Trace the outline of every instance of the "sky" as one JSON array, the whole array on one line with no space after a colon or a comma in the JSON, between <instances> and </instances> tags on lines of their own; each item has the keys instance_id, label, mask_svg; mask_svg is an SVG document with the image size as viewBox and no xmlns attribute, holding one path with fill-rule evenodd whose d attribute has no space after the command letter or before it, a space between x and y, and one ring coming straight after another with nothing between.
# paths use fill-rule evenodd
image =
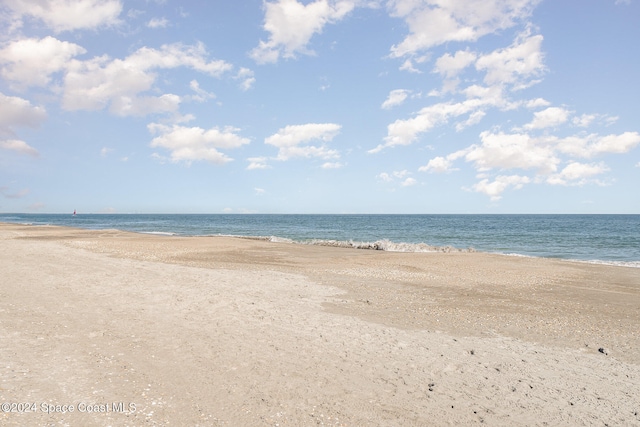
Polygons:
<instances>
[{"instance_id":1,"label":"sky","mask_svg":"<svg viewBox=\"0 0 640 427\"><path fill-rule=\"evenodd\" d=\"M103 0L0 0L0 212L92 213L640 213L640 46L640 0L245 0L239 1Z\"/></svg>"}]
</instances>

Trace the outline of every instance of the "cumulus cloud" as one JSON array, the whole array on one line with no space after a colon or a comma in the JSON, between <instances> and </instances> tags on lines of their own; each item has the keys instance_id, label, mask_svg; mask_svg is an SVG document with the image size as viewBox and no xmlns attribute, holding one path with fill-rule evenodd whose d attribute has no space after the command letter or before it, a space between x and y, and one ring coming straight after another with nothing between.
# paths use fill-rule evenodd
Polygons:
<instances>
[{"instance_id":1,"label":"cumulus cloud","mask_svg":"<svg viewBox=\"0 0 640 427\"><path fill-rule=\"evenodd\" d=\"M385 172L381 173L377 176L377 177L383 181L385 182L389 182L393 181L393 179L391 175Z\"/></svg>"},{"instance_id":2,"label":"cumulus cloud","mask_svg":"<svg viewBox=\"0 0 640 427\"><path fill-rule=\"evenodd\" d=\"M544 38L540 35L530 35L530 31L524 31L510 47L496 50L488 54L480 56L476 62L475 66L478 71L486 71L484 82L489 85L502 84L509 84L513 85L515 89L522 89L532 85L536 81L531 79L541 75L545 70L541 45Z\"/></svg>"},{"instance_id":3,"label":"cumulus cloud","mask_svg":"<svg viewBox=\"0 0 640 427\"><path fill-rule=\"evenodd\" d=\"M76 44L59 40L50 36L41 39L29 38L12 41L0 51L0 75L12 83L14 87L21 88L32 86L47 86L51 81L51 75L65 69L69 61L74 57L86 53L85 49Z\"/></svg>"},{"instance_id":4,"label":"cumulus cloud","mask_svg":"<svg viewBox=\"0 0 640 427\"><path fill-rule=\"evenodd\" d=\"M557 126L567 122L571 112L563 108L555 107L550 107L546 109L535 113L532 121L524 126L525 129L540 129Z\"/></svg>"},{"instance_id":5,"label":"cumulus cloud","mask_svg":"<svg viewBox=\"0 0 640 427\"><path fill-rule=\"evenodd\" d=\"M7 140L0 140L0 149L10 150L18 153L34 157L38 157L39 153L36 149L30 146L25 142L21 140L11 139Z\"/></svg>"},{"instance_id":6,"label":"cumulus cloud","mask_svg":"<svg viewBox=\"0 0 640 427\"><path fill-rule=\"evenodd\" d=\"M208 92L200 87L199 81L195 80L191 80L189 86L194 93L197 93L190 98L193 100L199 102L204 102L209 99L213 99L216 97L214 93Z\"/></svg>"},{"instance_id":7,"label":"cumulus cloud","mask_svg":"<svg viewBox=\"0 0 640 427\"><path fill-rule=\"evenodd\" d=\"M291 58L297 53L310 54L314 53L306 47L314 35L321 33L325 25L337 22L344 18L347 14L353 10L358 2L354 0L318 0L305 4L296 0L279 0L271 2L264 2L265 11L264 30L270 33L268 41L260 41L258 46L251 51L251 57L259 63L277 62L280 57Z\"/></svg>"},{"instance_id":8,"label":"cumulus cloud","mask_svg":"<svg viewBox=\"0 0 640 427\"><path fill-rule=\"evenodd\" d=\"M118 17L122 10L122 2L118 0L40 0L36 1L30 0L2 0L3 5L12 12L13 26L19 28L24 17L35 18L57 33L65 31L97 29L101 27L114 25L119 22Z\"/></svg>"},{"instance_id":9,"label":"cumulus cloud","mask_svg":"<svg viewBox=\"0 0 640 427\"><path fill-rule=\"evenodd\" d=\"M411 177L407 178L401 183L401 186L405 187L412 186L417 184L417 180Z\"/></svg>"},{"instance_id":10,"label":"cumulus cloud","mask_svg":"<svg viewBox=\"0 0 640 427\"><path fill-rule=\"evenodd\" d=\"M419 172L438 173L448 173L459 169L453 168L453 162L460 157L464 156L467 153L464 150L459 152L453 153L445 157L439 156L432 159L425 165L419 168Z\"/></svg>"},{"instance_id":11,"label":"cumulus cloud","mask_svg":"<svg viewBox=\"0 0 640 427\"><path fill-rule=\"evenodd\" d=\"M434 71L448 78L453 78L465 68L473 64L476 60L477 56L475 53L467 51L459 51L452 55L447 53L436 60Z\"/></svg>"},{"instance_id":12,"label":"cumulus cloud","mask_svg":"<svg viewBox=\"0 0 640 427\"><path fill-rule=\"evenodd\" d=\"M482 118L486 115L485 111L480 110L474 112L469 115L468 119L463 121L456 124L456 131L460 132L466 128L477 124L481 122Z\"/></svg>"},{"instance_id":13,"label":"cumulus cloud","mask_svg":"<svg viewBox=\"0 0 640 427\"><path fill-rule=\"evenodd\" d=\"M603 154L620 154L627 153L640 144L640 134L637 132L627 132L617 135L614 134L603 136L592 134L584 136L580 135L562 138L551 137L547 138L547 143L555 145L557 150L561 152L575 157L588 158Z\"/></svg>"},{"instance_id":14,"label":"cumulus cloud","mask_svg":"<svg viewBox=\"0 0 640 427\"><path fill-rule=\"evenodd\" d=\"M326 169L339 169L345 166L343 165L345 164L338 162L327 162L323 164L322 163L321 168Z\"/></svg>"},{"instance_id":15,"label":"cumulus cloud","mask_svg":"<svg viewBox=\"0 0 640 427\"><path fill-rule=\"evenodd\" d=\"M407 90L401 89L396 89L398 90L393 90L389 93L388 97L381 106L381 108L386 109L390 109L395 106L401 105L406 99L411 92Z\"/></svg>"},{"instance_id":16,"label":"cumulus cloud","mask_svg":"<svg viewBox=\"0 0 640 427\"><path fill-rule=\"evenodd\" d=\"M593 176L602 174L610 170L604 163L596 164L585 164L573 161L569 164L557 174L552 175L547 178L547 183L554 185L582 185L588 182Z\"/></svg>"},{"instance_id":17,"label":"cumulus cloud","mask_svg":"<svg viewBox=\"0 0 640 427\"><path fill-rule=\"evenodd\" d=\"M606 126L610 125L614 123L618 120L618 116L612 116L605 114L582 114L581 116L577 116L572 119L572 123L574 126L587 128L587 127L594 123L598 123L602 124Z\"/></svg>"},{"instance_id":18,"label":"cumulus cloud","mask_svg":"<svg viewBox=\"0 0 640 427\"><path fill-rule=\"evenodd\" d=\"M250 163L249 164L246 169L249 170L253 170L266 169L271 167L267 164L268 158L266 157L251 157L246 160Z\"/></svg>"},{"instance_id":19,"label":"cumulus cloud","mask_svg":"<svg viewBox=\"0 0 640 427\"><path fill-rule=\"evenodd\" d=\"M463 101L455 102L450 101L433 104L422 109L412 118L406 119L399 119L387 126L387 135L384 139L384 142L368 152L377 153L388 147L409 145L416 141L419 135L430 131L437 126L448 124L452 119L464 118L456 123L456 130L460 131L469 126L479 123L486 114L486 110L490 108L498 108L502 110L516 109L524 104L519 101L509 101L504 85L500 84L485 86L474 84L459 91L463 95L468 99ZM536 99L535 104L540 105L545 101Z\"/></svg>"},{"instance_id":20,"label":"cumulus cloud","mask_svg":"<svg viewBox=\"0 0 640 427\"><path fill-rule=\"evenodd\" d=\"M238 72L234 78L237 80L240 80L240 87L244 92L252 88L256 80L254 76L254 72L247 68L242 67Z\"/></svg>"},{"instance_id":21,"label":"cumulus cloud","mask_svg":"<svg viewBox=\"0 0 640 427\"><path fill-rule=\"evenodd\" d=\"M111 113L121 116L141 116L157 113L172 113L176 115L183 98L178 95L169 93L159 94L157 70L185 67L217 78L233 69L232 65L222 60L210 60L204 44L186 45L178 43L163 45L158 49L143 47L123 59L113 59L105 55L82 60L77 57L87 52L81 46L48 36L42 39L24 39L11 42L0 51L0 75L10 82L13 87L18 89L33 86L46 86L62 96L62 107L67 110L99 110L108 108ZM241 80L241 89L247 90L254 84L253 71L241 67L234 78ZM197 81L193 80L189 86L197 94L185 98L202 102L216 96L201 89ZM56 72L61 76L53 83Z\"/></svg>"},{"instance_id":22,"label":"cumulus cloud","mask_svg":"<svg viewBox=\"0 0 640 427\"><path fill-rule=\"evenodd\" d=\"M147 27L148 27L153 29L164 28L168 27L170 23L169 22L166 18L153 18L147 23Z\"/></svg>"},{"instance_id":23,"label":"cumulus cloud","mask_svg":"<svg viewBox=\"0 0 640 427\"><path fill-rule=\"evenodd\" d=\"M524 176L514 175L504 176L506 175L500 175L490 182L489 179L484 179L473 185L473 190L477 192L483 193L490 197L492 201L500 200L504 191L510 187L512 187L517 190L532 181L528 177Z\"/></svg>"},{"instance_id":24,"label":"cumulus cloud","mask_svg":"<svg viewBox=\"0 0 640 427\"><path fill-rule=\"evenodd\" d=\"M414 142L419 134L426 132L438 125L445 122L450 116L458 116L469 112L471 108L470 104L460 103L440 103L421 109L414 118L403 120L399 119L387 126L387 136L384 143L369 151L369 153L377 153L388 147L408 145Z\"/></svg>"},{"instance_id":25,"label":"cumulus cloud","mask_svg":"<svg viewBox=\"0 0 640 427\"><path fill-rule=\"evenodd\" d=\"M590 158L606 154L622 154L630 151L640 144L640 135L636 132L627 132L617 135L578 135L562 138L551 136L532 136L526 133L506 133L485 131L480 134L480 143L452 153L447 156L439 156L432 159L425 165L419 168L419 172L442 173L454 171L454 161L461 159L471 164L480 174L481 181L471 188L476 191L486 194L494 200L499 200L502 192L511 187L518 189L529 182L544 183L555 185L581 185L591 182L600 182L593 179L597 175L604 174L610 170L605 163L580 163L575 158ZM501 174L492 181L488 177L495 171L533 171L534 179L520 175L507 175Z\"/></svg>"},{"instance_id":26,"label":"cumulus cloud","mask_svg":"<svg viewBox=\"0 0 640 427\"><path fill-rule=\"evenodd\" d=\"M153 134L160 134L150 142L150 147L160 147L170 151L172 162L184 162L189 165L194 161L204 160L217 164L229 163L232 159L218 150L234 149L249 143L249 139L238 136L239 129L227 126L223 129L213 128L207 130L197 127L186 127L177 125L169 126L156 123L148 124L148 129Z\"/></svg>"},{"instance_id":27,"label":"cumulus cloud","mask_svg":"<svg viewBox=\"0 0 640 427\"><path fill-rule=\"evenodd\" d=\"M9 96L0 93L0 137L7 134L12 135L16 127L37 127L47 117L44 108L32 105L29 101L19 97Z\"/></svg>"},{"instance_id":28,"label":"cumulus cloud","mask_svg":"<svg viewBox=\"0 0 640 427\"><path fill-rule=\"evenodd\" d=\"M536 98L536 99L525 101L524 104L526 108L533 109L550 106L551 104L550 102L542 98Z\"/></svg>"},{"instance_id":29,"label":"cumulus cloud","mask_svg":"<svg viewBox=\"0 0 640 427\"><path fill-rule=\"evenodd\" d=\"M321 124L312 123L300 125L292 125L279 129L277 133L265 139L265 143L277 147L279 151L276 159L283 161L298 157L308 158L315 157L326 159L339 158L338 151L328 148L324 145L319 146L305 145L307 143L314 140L319 140L323 142L329 142L337 135L341 128L338 124L327 123Z\"/></svg>"},{"instance_id":30,"label":"cumulus cloud","mask_svg":"<svg viewBox=\"0 0 640 427\"><path fill-rule=\"evenodd\" d=\"M203 44L192 45L172 44L163 46L159 49L143 47L124 59L111 59L105 56L98 57L85 61L71 60L64 81L63 107L68 110L98 110L109 106L109 110L114 114L124 116L139 116L154 113L176 112L182 99L176 94L166 94L159 96L145 96L139 95L152 89L157 77L153 71L157 69L168 69L180 67L187 67L214 77L220 77L223 73L231 70L233 66L221 60L208 61L206 49Z\"/></svg>"},{"instance_id":31,"label":"cumulus cloud","mask_svg":"<svg viewBox=\"0 0 640 427\"><path fill-rule=\"evenodd\" d=\"M412 119L399 119L387 126L387 136L384 143L369 151L369 153L377 153L388 147L401 146L412 144L420 134L427 132L440 125L447 123L450 119L466 115L470 115L467 121L461 124L460 128L476 123L483 117L482 108L504 105L504 101L499 91L497 92L487 89L474 94L479 96L460 102L449 102L433 104L420 110Z\"/></svg>"},{"instance_id":32,"label":"cumulus cloud","mask_svg":"<svg viewBox=\"0 0 640 427\"><path fill-rule=\"evenodd\" d=\"M480 134L481 144L471 146L467 151L465 158L468 162L473 162L476 168L482 171L493 169L532 169L547 173L555 171L560 160L555 154L552 147L539 144L535 139L526 134L508 134L485 131Z\"/></svg>"},{"instance_id":33,"label":"cumulus cloud","mask_svg":"<svg viewBox=\"0 0 640 427\"><path fill-rule=\"evenodd\" d=\"M432 71L442 78L442 87L429 92L430 96L444 97L450 94L450 99L428 105L406 118L401 118L389 124L384 142L368 152L377 153L386 148L413 144L424 134L444 125L459 132L480 123L490 110L508 111L526 108L533 111L533 117L527 124L511 127L511 132L504 132L498 126L480 133L477 142L449 154L433 157L417 170L429 173L448 173L457 170L457 162L466 162L477 171L476 182L470 190L485 194L495 201L500 199L505 191L522 189L526 184L577 185L603 182L598 179L609 171L607 164L579 161L607 154L625 153L640 145L640 134L633 132L609 135L589 134L583 130L597 122L608 126L618 118L600 114L576 114L567 108L554 106L544 98L517 99L522 90L538 83L547 71L544 61L543 38L527 20L539 0L390 0L388 4L392 15L404 19L409 29L408 35L391 49L391 56L404 61L401 69L419 73L414 64L435 46L451 44L455 50L445 52L435 59ZM523 26L510 44L485 53L453 42L473 42L488 34L495 34L517 25ZM562 137L551 134L555 129L581 127L581 133ZM399 180L390 173L381 173L377 178L385 182ZM385 104L393 107L393 94L404 102L403 94L392 92Z\"/></svg>"},{"instance_id":34,"label":"cumulus cloud","mask_svg":"<svg viewBox=\"0 0 640 427\"><path fill-rule=\"evenodd\" d=\"M447 1L429 0L420 1L410 0L391 0L389 4L392 16L404 19L409 28L409 35L399 44L392 46L390 54L394 57L402 57L406 55L412 55L420 51L450 42L475 41L484 35L508 28L527 18L539 0L451 0Z\"/></svg>"},{"instance_id":35,"label":"cumulus cloud","mask_svg":"<svg viewBox=\"0 0 640 427\"><path fill-rule=\"evenodd\" d=\"M28 101L18 97L8 96L0 93L0 149L12 151L17 153L35 157L39 155L38 151L26 143L26 142L16 138L17 129L23 127L36 128L46 117L46 111L41 107L34 106Z\"/></svg>"},{"instance_id":36,"label":"cumulus cloud","mask_svg":"<svg viewBox=\"0 0 640 427\"><path fill-rule=\"evenodd\" d=\"M384 172L377 175L377 178L384 182L390 183L395 182L399 180L401 186L406 187L415 185L419 182L414 178L410 177L411 173L407 170L402 170L398 171L394 171L390 173Z\"/></svg>"}]
</instances>

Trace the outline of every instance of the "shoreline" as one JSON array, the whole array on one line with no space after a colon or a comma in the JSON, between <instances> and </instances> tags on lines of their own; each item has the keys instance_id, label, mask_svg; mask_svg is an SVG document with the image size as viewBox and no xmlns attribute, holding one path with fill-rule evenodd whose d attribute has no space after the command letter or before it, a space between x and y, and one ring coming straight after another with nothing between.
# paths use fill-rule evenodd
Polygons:
<instances>
[{"instance_id":1,"label":"shoreline","mask_svg":"<svg viewBox=\"0 0 640 427\"><path fill-rule=\"evenodd\" d=\"M106 231L113 230L130 233L157 236L193 238L206 238L213 237L232 238L299 245L312 246L323 246L349 249L370 250L376 250L388 252L407 253L448 253L452 252L469 253L481 253L504 256L554 260L589 264L631 268L640 268L640 260L634 261L587 259L556 257L549 257L509 252L495 252L478 250L473 247L462 248L448 245L442 246L436 246L425 243L397 242L386 239L371 241L320 239L297 240L285 237L275 236L220 234L184 234L168 231L141 231L112 228L103 229L75 227L63 225L24 223L12 223L0 222L0 224L39 227L66 227L74 229L92 231Z\"/></svg>"},{"instance_id":2,"label":"shoreline","mask_svg":"<svg viewBox=\"0 0 640 427\"><path fill-rule=\"evenodd\" d=\"M478 253L410 253L375 251L347 251L333 247L294 245L225 237L160 236L119 231L0 224L0 266L7 280L0 289L3 304L0 311L0 359L0 399L4 402L47 402L55 405L114 402L135 403L136 412L82 413L0 413L2 425L57 423L83 424L298 425L423 425L427 424L558 425L605 423L612 425L639 425L640 337L640 270L548 259L516 257Z\"/></svg>"}]
</instances>

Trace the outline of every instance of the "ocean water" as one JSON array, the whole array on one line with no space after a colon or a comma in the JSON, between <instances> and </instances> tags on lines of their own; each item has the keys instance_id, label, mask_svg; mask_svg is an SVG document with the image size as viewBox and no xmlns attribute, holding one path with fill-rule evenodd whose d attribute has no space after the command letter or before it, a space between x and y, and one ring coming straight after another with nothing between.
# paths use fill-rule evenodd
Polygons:
<instances>
[{"instance_id":1,"label":"ocean water","mask_svg":"<svg viewBox=\"0 0 640 427\"><path fill-rule=\"evenodd\" d=\"M200 235L240 236L295 243L327 245L410 252L445 250L468 250L515 255L567 259L620 265L640 268L640 215L285 215L253 214L249 215L227 214L80 214L76 216L57 214L0 214L0 221L25 224L70 226L89 229L117 229L136 232L191 236Z\"/></svg>"}]
</instances>

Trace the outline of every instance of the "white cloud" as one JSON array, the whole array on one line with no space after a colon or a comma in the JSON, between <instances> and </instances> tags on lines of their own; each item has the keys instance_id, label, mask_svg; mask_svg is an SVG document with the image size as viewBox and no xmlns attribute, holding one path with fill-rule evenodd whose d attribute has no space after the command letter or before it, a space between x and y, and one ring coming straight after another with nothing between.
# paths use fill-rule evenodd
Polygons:
<instances>
[{"instance_id":1,"label":"white cloud","mask_svg":"<svg viewBox=\"0 0 640 427\"><path fill-rule=\"evenodd\" d=\"M65 69L70 59L87 51L80 46L72 43L62 41L50 36L40 39L31 38L13 41L0 51L0 74L5 79L15 84L19 88L30 86L47 86L51 81L51 75Z\"/></svg>"},{"instance_id":2,"label":"white cloud","mask_svg":"<svg viewBox=\"0 0 640 427\"><path fill-rule=\"evenodd\" d=\"M602 174L610 170L607 166L601 163L599 164L585 164L577 162L570 162L560 173L549 176L546 182L553 185L582 185L588 182L589 178L592 178L593 176Z\"/></svg>"},{"instance_id":3,"label":"white cloud","mask_svg":"<svg viewBox=\"0 0 640 427\"><path fill-rule=\"evenodd\" d=\"M399 57L412 54L435 46L454 41L475 41L482 36L510 27L527 18L539 0L451 0L447 1L433 0L390 0L389 4L392 16L403 18L408 25L410 34L399 44L392 47L391 52L392 56Z\"/></svg>"},{"instance_id":4,"label":"white cloud","mask_svg":"<svg viewBox=\"0 0 640 427\"><path fill-rule=\"evenodd\" d=\"M115 151L112 148L104 147L100 150L100 153L101 157L106 157L110 152Z\"/></svg>"},{"instance_id":5,"label":"white cloud","mask_svg":"<svg viewBox=\"0 0 640 427\"><path fill-rule=\"evenodd\" d=\"M521 89L532 85L535 81L530 79L541 75L545 70L541 48L543 37L539 35L530 36L529 31L524 31L510 47L496 50L493 52L479 57L475 64L477 71L486 71L484 82L489 85L504 84L509 84L513 85L514 89Z\"/></svg>"},{"instance_id":6,"label":"white cloud","mask_svg":"<svg viewBox=\"0 0 640 427\"><path fill-rule=\"evenodd\" d=\"M244 92L252 88L256 80L254 77L254 72L247 68L241 67L234 79L241 80L240 87Z\"/></svg>"},{"instance_id":7,"label":"white cloud","mask_svg":"<svg viewBox=\"0 0 640 427\"><path fill-rule=\"evenodd\" d=\"M119 22L118 17L122 10L122 2L118 0L40 0L36 1L30 0L3 0L4 6L13 12L14 26L21 26L22 19L26 16L40 20L47 26L57 33L65 31L96 29L100 27L114 25Z\"/></svg>"},{"instance_id":8,"label":"white cloud","mask_svg":"<svg viewBox=\"0 0 640 427\"><path fill-rule=\"evenodd\" d=\"M261 188L256 187L255 189L254 187L255 194L259 196L264 195L266 192L266 190Z\"/></svg>"},{"instance_id":9,"label":"white cloud","mask_svg":"<svg viewBox=\"0 0 640 427\"><path fill-rule=\"evenodd\" d=\"M430 160L427 165L420 167L418 171L425 172L438 173L442 173L451 171L452 162L448 159L444 157L439 156Z\"/></svg>"},{"instance_id":10,"label":"white cloud","mask_svg":"<svg viewBox=\"0 0 640 427\"><path fill-rule=\"evenodd\" d=\"M387 126L387 136L384 143L369 151L369 153L377 153L388 147L409 145L415 141L419 134L427 132L439 125L445 124L452 118L470 114L469 119L460 125L459 128L476 123L483 117L484 113L477 113L484 107L504 105L505 101L501 97L501 92L487 88L477 93L469 93L468 96L473 95L479 96L457 103L439 103L426 107L419 111L415 117L408 119L399 119Z\"/></svg>"},{"instance_id":11,"label":"white cloud","mask_svg":"<svg viewBox=\"0 0 640 427\"><path fill-rule=\"evenodd\" d=\"M572 121L575 126L582 127L587 127L598 117L594 114L584 114L579 117L574 117Z\"/></svg>"},{"instance_id":12,"label":"white cloud","mask_svg":"<svg viewBox=\"0 0 640 427\"><path fill-rule=\"evenodd\" d=\"M403 170L401 171L394 171L392 174L393 177L401 179L405 177L411 173L407 170Z\"/></svg>"},{"instance_id":13,"label":"white cloud","mask_svg":"<svg viewBox=\"0 0 640 427\"><path fill-rule=\"evenodd\" d=\"M207 130L197 127L169 126L153 123L148 125L149 131L153 134L160 134L150 142L150 147L161 147L171 151L171 162L184 162L189 164L193 161L205 160L213 163L222 164L233 160L218 150L236 148L249 143L249 139L240 137L237 133L239 129L228 127L223 129L213 128Z\"/></svg>"},{"instance_id":14,"label":"white cloud","mask_svg":"<svg viewBox=\"0 0 640 427\"><path fill-rule=\"evenodd\" d=\"M253 170L266 169L271 167L267 164L268 159L265 157L252 157L247 159L248 160L249 164L246 169L249 170Z\"/></svg>"},{"instance_id":15,"label":"white cloud","mask_svg":"<svg viewBox=\"0 0 640 427\"><path fill-rule=\"evenodd\" d=\"M622 154L628 152L640 144L640 134L637 132L626 132L619 135L614 134L603 136L593 134L585 136L573 136L561 139L552 137L548 139L548 144L554 144L557 150L563 153L577 157L588 158L603 154Z\"/></svg>"},{"instance_id":16,"label":"white cloud","mask_svg":"<svg viewBox=\"0 0 640 427\"><path fill-rule=\"evenodd\" d=\"M0 137L8 134L13 136L14 127L37 127L46 117L46 111L41 107L33 106L29 101L18 97L8 96L0 93Z\"/></svg>"},{"instance_id":17,"label":"white cloud","mask_svg":"<svg viewBox=\"0 0 640 427\"><path fill-rule=\"evenodd\" d=\"M422 72L418 69L414 67L413 62L411 59L406 59L403 63L399 68L399 70L403 71L407 71L413 73L414 73L418 74Z\"/></svg>"},{"instance_id":18,"label":"white cloud","mask_svg":"<svg viewBox=\"0 0 640 427\"><path fill-rule=\"evenodd\" d=\"M153 18L147 23L147 27L154 29L160 28L164 28L168 27L170 23L169 22L166 18Z\"/></svg>"},{"instance_id":19,"label":"white cloud","mask_svg":"<svg viewBox=\"0 0 640 427\"><path fill-rule=\"evenodd\" d=\"M414 178L410 177L411 173L407 170L402 170L400 171L394 171L390 173L384 172L381 173L376 177L384 182L392 183L397 180L401 180L400 185L404 187L410 186L414 185L418 183Z\"/></svg>"},{"instance_id":20,"label":"white cloud","mask_svg":"<svg viewBox=\"0 0 640 427\"><path fill-rule=\"evenodd\" d=\"M180 96L173 94L166 94L159 96L141 96L140 94L152 89L157 78L152 70L186 67L217 77L227 71L231 70L232 66L224 61L219 60L207 61L207 52L202 44L191 46L173 44L161 46L160 50L144 47L124 59L111 59L104 56L85 61L71 60L64 81L63 107L68 110L98 110L108 106L112 113L123 116L137 116L154 113L176 112L181 101Z\"/></svg>"},{"instance_id":21,"label":"white cloud","mask_svg":"<svg viewBox=\"0 0 640 427\"><path fill-rule=\"evenodd\" d=\"M480 110L481 111L476 111L470 114L468 119L462 122L456 123L456 131L460 132L461 131L470 126L478 124L486 114L484 111Z\"/></svg>"},{"instance_id":22,"label":"white cloud","mask_svg":"<svg viewBox=\"0 0 640 427\"><path fill-rule=\"evenodd\" d=\"M28 155L34 157L38 157L39 153L36 149L30 146L25 142L20 140L12 139L7 140L0 140L0 149L10 150L18 153Z\"/></svg>"},{"instance_id":23,"label":"white cloud","mask_svg":"<svg viewBox=\"0 0 640 427\"><path fill-rule=\"evenodd\" d=\"M473 186L473 190L486 194L494 200L498 200L504 190L510 187L519 188L530 182L541 183L545 182L552 185L581 185L592 182L603 184L593 178L610 170L604 163L588 164L577 162L575 157L590 158L598 155L627 153L640 144L640 134L636 132L628 132L617 135L579 135L563 138L552 136L533 137L526 133L507 134L485 131L480 134L481 143L473 145L445 156L439 156L432 159L426 165L419 168L420 172L441 173L453 171L453 162L461 158L472 164L477 171L480 181ZM519 175L499 175L491 182L490 177L493 170L503 171L524 170L533 170L535 174L533 179ZM559 165L566 162L566 166L558 172Z\"/></svg>"},{"instance_id":24,"label":"white cloud","mask_svg":"<svg viewBox=\"0 0 640 427\"><path fill-rule=\"evenodd\" d=\"M209 99L213 99L216 98L215 94L211 92L207 92L207 91L201 88L199 82L196 80L192 80L189 85L192 90L197 94L190 98L194 100L200 102L204 102Z\"/></svg>"},{"instance_id":25,"label":"white cloud","mask_svg":"<svg viewBox=\"0 0 640 427\"><path fill-rule=\"evenodd\" d=\"M401 184L401 186L405 187L412 186L416 184L417 184L417 180L413 178L409 177L410 178L406 178Z\"/></svg>"},{"instance_id":26,"label":"white cloud","mask_svg":"<svg viewBox=\"0 0 640 427\"><path fill-rule=\"evenodd\" d=\"M34 106L28 101L18 97L8 96L0 93L0 148L35 157L39 155L38 151L23 141L16 138L16 128L26 127L35 128L46 118L46 113L43 108Z\"/></svg>"},{"instance_id":27,"label":"white cloud","mask_svg":"<svg viewBox=\"0 0 640 427\"><path fill-rule=\"evenodd\" d=\"M383 181L386 182L392 182L393 180L392 176L389 174L385 172L381 173L377 176L377 177Z\"/></svg>"},{"instance_id":28,"label":"white cloud","mask_svg":"<svg viewBox=\"0 0 640 427\"><path fill-rule=\"evenodd\" d=\"M542 98L537 98L535 99L526 101L524 104L527 108L532 109L543 107L547 107L551 105L552 104L548 101Z\"/></svg>"},{"instance_id":29,"label":"white cloud","mask_svg":"<svg viewBox=\"0 0 640 427\"><path fill-rule=\"evenodd\" d=\"M596 121L603 124L607 126L613 124L618 120L618 116L611 116L604 114L583 114L578 117L574 117L572 121L573 125L579 127L587 127Z\"/></svg>"},{"instance_id":30,"label":"white cloud","mask_svg":"<svg viewBox=\"0 0 640 427\"><path fill-rule=\"evenodd\" d=\"M339 21L356 7L357 0L317 0L306 4L293 0L279 0L264 3L265 13L264 30L271 33L267 42L261 40L256 48L252 50L251 57L259 63L276 62L280 56L287 58L294 57L296 53L312 54L313 52L307 49L307 45L315 34L321 33L325 25Z\"/></svg>"},{"instance_id":31,"label":"white cloud","mask_svg":"<svg viewBox=\"0 0 640 427\"><path fill-rule=\"evenodd\" d=\"M475 53L467 51L458 51L453 56L448 53L445 54L436 60L434 71L448 78L453 78L465 68L474 63L477 57Z\"/></svg>"},{"instance_id":32,"label":"white cloud","mask_svg":"<svg viewBox=\"0 0 640 427\"><path fill-rule=\"evenodd\" d=\"M407 90L401 89L396 89L398 90L393 90L389 93L388 97L380 107L384 109L389 109L395 106L401 105L406 99L411 92Z\"/></svg>"},{"instance_id":33,"label":"white cloud","mask_svg":"<svg viewBox=\"0 0 640 427\"><path fill-rule=\"evenodd\" d=\"M404 120L399 119L387 126L388 133L384 143L369 151L369 153L375 153L379 152L386 147L391 147L401 145L408 145L414 142L419 134L426 132L438 125L444 123L452 116L458 116L469 112L473 107L468 103L441 103L426 107L419 111L417 115L413 118Z\"/></svg>"},{"instance_id":34,"label":"white cloud","mask_svg":"<svg viewBox=\"0 0 640 427\"><path fill-rule=\"evenodd\" d=\"M321 167L321 168L326 169L338 169L344 167L344 164L343 164L339 162L325 162Z\"/></svg>"},{"instance_id":35,"label":"white cloud","mask_svg":"<svg viewBox=\"0 0 640 427\"><path fill-rule=\"evenodd\" d=\"M500 169L504 170L513 169L534 169L542 173L549 173L555 171L560 160L555 154L553 148L540 143L535 139L526 134L515 134L493 133L487 131L480 133L481 145L472 145L468 150L465 156L466 161L474 163L476 168L480 170Z\"/></svg>"},{"instance_id":36,"label":"white cloud","mask_svg":"<svg viewBox=\"0 0 640 427\"><path fill-rule=\"evenodd\" d=\"M277 160L285 161L297 157L316 157L325 159L338 158L340 154L335 150L329 149L324 146L317 146L303 145L311 140L320 140L326 142L331 141L338 133L341 128L338 124L327 123L321 124L311 123L302 125L291 125L280 129L276 134L272 135L265 139L265 143L277 147L279 150Z\"/></svg>"},{"instance_id":37,"label":"white cloud","mask_svg":"<svg viewBox=\"0 0 640 427\"><path fill-rule=\"evenodd\" d=\"M549 107L547 109L534 113L534 119L528 124L524 125L524 129L541 129L551 127L555 127L568 121L569 116L571 112L563 108L555 107Z\"/></svg>"},{"instance_id":38,"label":"white cloud","mask_svg":"<svg viewBox=\"0 0 640 427\"><path fill-rule=\"evenodd\" d=\"M522 188L526 184L532 182L527 176L511 175L507 176L501 175L496 177L494 181L490 183L489 179L483 179L477 183L472 187L474 191L486 194L492 201L496 201L502 199L502 193L510 187L512 187L517 190Z\"/></svg>"},{"instance_id":39,"label":"white cloud","mask_svg":"<svg viewBox=\"0 0 640 427\"><path fill-rule=\"evenodd\" d=\"M425 166L421 166L418 170L421 172L438 173L448 173L459 169L453 168L453 161L465 155L467 151L463 151L452 153L445 157L439 156L432 159Z\"/></svg>"}]
</instances>

